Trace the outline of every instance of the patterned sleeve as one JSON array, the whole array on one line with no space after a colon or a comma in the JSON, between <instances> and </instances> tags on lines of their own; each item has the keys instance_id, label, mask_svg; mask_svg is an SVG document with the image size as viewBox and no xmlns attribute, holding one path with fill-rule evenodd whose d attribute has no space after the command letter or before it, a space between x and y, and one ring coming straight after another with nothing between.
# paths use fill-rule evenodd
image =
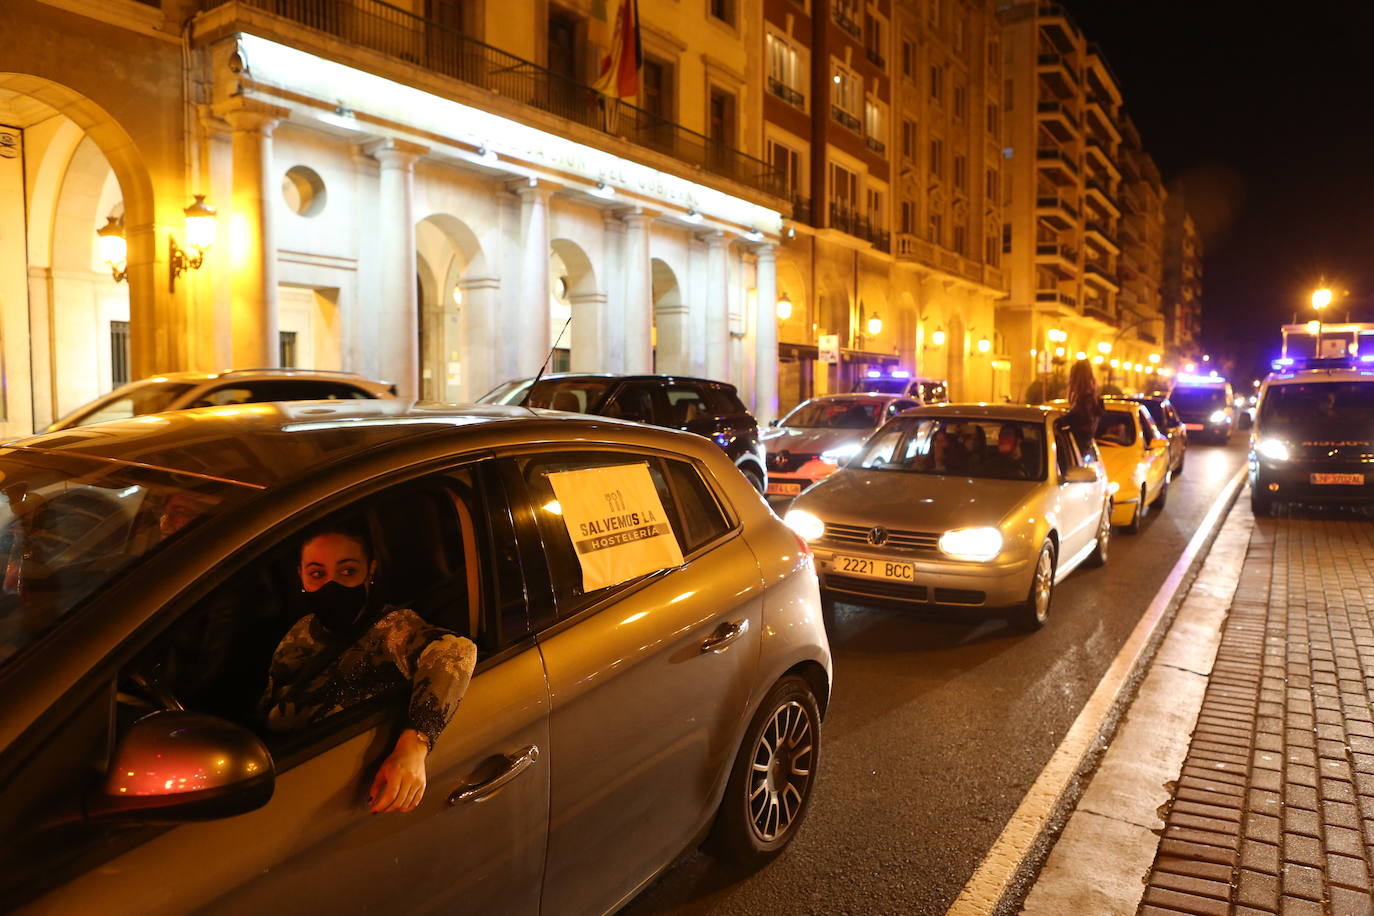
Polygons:
<instances>
[{"instance_id":1,"label":"patterned sleeve","mask_svg":"<svg viewBox=\"0 0 1374 916\"><path fill-rule=\"evenodd\" d=\"M406 725L427 738L431 748L456 711L470 681L476 662L477 651L473 642L448 630L430 625L411 610L399 610L384 619L386 652L402 674L412 685Z\"/></svg>"},{"instance_id":2,"label":"patterned sleeve","mask_svg":"<svg viewBox=\"0 0 1374 916\"><path fill-rule=\"evenodd\" d=\"M289 728L298 717L298 711L287 707L293 705L284 702L282 694L295 680L302 667L321 647L310 635L311 614L296 621L274 651L268 672L267 685L258 707L274 731Z\"/></svg>"}]
</instances>

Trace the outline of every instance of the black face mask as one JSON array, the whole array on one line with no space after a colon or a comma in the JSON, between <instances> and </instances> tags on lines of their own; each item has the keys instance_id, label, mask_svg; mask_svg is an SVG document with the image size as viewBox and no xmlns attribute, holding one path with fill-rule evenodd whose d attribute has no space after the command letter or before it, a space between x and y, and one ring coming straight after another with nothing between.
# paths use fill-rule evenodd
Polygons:
<instances>
[{"instance_id":1,"label":"black face mask","mask_svg":"<svg viewBox=\"0 0 1374 916\"><path fill-rule=\"evenodd\" d=\"M369 604L369 594L366 585L345 586L336 581L330 581L318 590L303 593L302 598L307 609L312 612L330 636L351 641L360 636L359 628L364 627L365 611Z\"/></svg>"}]
</instances>

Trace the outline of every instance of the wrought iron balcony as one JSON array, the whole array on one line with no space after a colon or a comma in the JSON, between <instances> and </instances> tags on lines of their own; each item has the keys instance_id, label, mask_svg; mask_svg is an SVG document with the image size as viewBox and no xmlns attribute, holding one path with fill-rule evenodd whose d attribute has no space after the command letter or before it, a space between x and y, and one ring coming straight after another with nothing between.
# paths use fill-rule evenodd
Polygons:
<instances>
[{"instance_id":1,"label":"wrought iron balcony","mask_svg":"<svg viewBox=\"0 0 1374 916\"><path fill-rule=\"evenodd\" d=\"M831 113L834 120L844 126L852 130L859 131L861 128L861 123L858 118L836 105L832 105Z\"/></svg>"},{"instance_id":2,"label":"wrought iron balcony","mask_svg":"<svg viewBox=\"0 0 1374 916\"><path fill-rule=\"evenodd\" d=\"M768 86L770 93L787 103L799 108L805 108L805 98L803 94L777 79L770 76L768 80Z\"/></svg>"},{"instance_id":3,"label":"wrought iron balcony","mask_svg":"<svg viewBox=\"0 0 1374 916\"><path fill-rule=\"evenodd\" d=\"M673 158L717 176L781 197L787 195L782 174L767 162L631 104L609 98L586 85L470 37L443 23L428 19L378 0L199 0L202 11L228 6L249 7L391 58L479 88L502 97ZM265 36L289 42L298 29L283 27L279 33Z\"/></svg>"}]
</instances>

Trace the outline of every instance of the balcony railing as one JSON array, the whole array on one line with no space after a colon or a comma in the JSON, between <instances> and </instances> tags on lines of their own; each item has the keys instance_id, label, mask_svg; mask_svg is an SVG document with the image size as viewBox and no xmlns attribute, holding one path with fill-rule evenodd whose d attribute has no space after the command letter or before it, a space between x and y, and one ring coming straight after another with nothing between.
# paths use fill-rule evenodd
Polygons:
<instances>
[{"instance_id":1,"label":"balcony railing","mask_svg":"<svg viewBox=\"0 0 1374 916\"><path fill-rule=\"evenodd\" d=\"M1078 169L1076 161L1061 150L1051 147L1040 147L1036 151L1037 162L1044 164L1061 164L1069 170L1076 173Z\"/></svg>"},{"instance_id":2,"label":"balcony railing","mask_svg":"<svg viewBox=\"0 0 1374 916\"><path fill-rule=\"evenodd\" d=\"M1052 243L1039 243L1036 247L1036 256L1058 257L1071 263L1078 264L1078 254L1071 246Z\"/></svg>"},{"instance_id":3,"label":"balcony railing","mask_svg":"<svg viewBox=\"0 0 1374 916\"><path fill-rule=\"evenodd\" d=\"M880 69L886 69L886 62L878 50L869 47L866 51L866 56L871 63Z\"/></svg>"},{"instance_id":4,"label":"balcony railing","mask_svg":"<svg viewBox=\"0 0 1374 916\"><path fill-rule=\"evenodd\" d=\"M1056 196L1041 196L1036 198L1036 204L1037 208L1046 209L1061 209L1072 216L1076 218L1079 214L1077 207L1066 200Z\"/></svg>"},{"instance_id":5,"label":"balcony railing","mask_svg":"<svg viewBox=\"0 0 1374 916\"><path fill-rule=\"evenodd\" d=\"M813 221L813 203L811 198L793 193L790 198L793 207L792 216L793 221L809 225L815 225Z\"/></svg>"},{"instance_id":6,"label":"balcony railing","mask_svg":"<svg viewBox=\"0 0 1374 916\"><path fill-rule=\"evenodd\" d=\"M257 9L403 62L455 79L558 117L650 149L713 174L777 196L786 196L782 174L769 163L633 105L612 99L581 83L470 37L445 24L419 16L377 0L199 0L204 11L234 3Z\"/></svg>"},{"instance_id":7,"label":"balcony railing","mask_svg":"<svg viewBox=\"0 0 1374 916\"><path fill-rule=\"evenodd\" d=\"M1038 289L1036 292L1036 301L1042 303L1053 303L1062 305L1072 308L1077 308L1077 298L1056 290Z\"/></svg>"},{"instance_id":8,"label":"balcony railing","mask_svg":"<svg viewBox=\"0 0 1374 916\"><path fill-rule=\"evenodd\" d=\"M885 152L886 147L884 142L872 136L866 136L866 144L869 149L880 154Z\"/></svg>"},{"instance_id":9,"label":"balcony railing","mask_svg":"<svg viewBox=\"0 0 1374 916\"><path fill-rule=\"evenodd\" d=\"M844 126L852 130L859 131L861 128L861 123L858 118L836 105L832 105L831 113L834 120Z\"/></svg>"},{"instance_id":10,"label":"balcony railing","mask_svg":"<svg viewBox=\"0 0 1374 916\"><path fill-rule=\"evenodd\" d=\"M803 94L777 79L770 76L768 80L768 88L771 93L785 102L799 108L805 108L805 98Z\"/></svg>"},{"instance_id":11,"label":"balcony railing","mask_svg":"<svg viewBox=\"0 0 1374 916\"><path fill-rule=\"evenodd\" d=\"M857 211L848 208L837 202L832 201L829 210L830 219L829 226L869 242L881 251L891 252L890 233L878 227Z\"/></svg>"},{"instance_id":12,"label":"balcony railing","mask_svg":"<svg viewBox=\"0 0 1374 916\"><path fill-rule=\"evenodd\" d=\"M862 30L858 23L846 12L838 6L833 8L833 18L836 25L856 39L862 39Z\"/></svg>"}]
</instances>

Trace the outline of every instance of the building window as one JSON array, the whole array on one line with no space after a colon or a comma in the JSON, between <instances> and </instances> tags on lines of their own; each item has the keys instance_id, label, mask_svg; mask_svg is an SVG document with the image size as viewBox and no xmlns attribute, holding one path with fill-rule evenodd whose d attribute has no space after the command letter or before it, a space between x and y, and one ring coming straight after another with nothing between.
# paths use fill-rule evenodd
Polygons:
<instances>
[{"instance_id":1,"label":"building window","mask_svg":"<svg viewBox=\"0 0 1374 916\"><path fill-rule=\"evenodd\" d=\"M965 86L961 85L956 85L953 94L953 106L955 119L963 122L967 117L967 91Z\"/></svg>"},{"instance_id":2,"label":"building window","mask_svg":"<svg viewBox=\"0 0 1374 916\"><path fill-rule=\"evenodd\" d=\"M548 70L567 81L578 82L582 76L579 42L577 36L579 24L578 20L569 14L551 11L547 23L546 65Z\"/></svg>"},{"instance_id":3,"label":"building window","mask_svg":"<svg viewBox=\"0 0 1374 916\"><path fill-rule=\"evenodd\" d=\"M914 42L904 38L900 44L901 71L904 78L911 80L915 80L916 64L916 48Z\"/></svg>"},{"instance_id":4,"label":"building window","mask_svg":"<svg viewBox=\"0 0 1374 916\"><path fill-rule=\"evenodd\" d=\"M880 102L869 97L865 102L865 131L867 146L876 152L884 152L886 148L886 107Z\"/></svg>"},{"instance_id":5,"label":"building window","mask_svg":"<svg viewBox=\"0 0 1374 916\"><path fill-rule=\"evenodd\" d=\"M730 147L735 147L735 100L732 93L717 87L711 87L708 105L708 138Z\"/></svg>"},{"instance_id":6,"label":"building window","mask_svg":"<svg viewBox=\"0 0 1374 916\"><path fill-rule=\"evenodd\" d=\"M996 139L1000 138L1000 122L999 109L997 103L988 103L986 115L987 123L987 130L990 136Z\"/></svg>"},{"instance_id":7,"label":"building window","mask_svg":"<svg viewBox=\"0 0 1374 916\"><path fill-rule=\"evenodd\" d=\"M1013 110L1013 81L1010 79L1005 79L1003 85L1003 107L1005 111L1009 112Z\"/></svg>"},{"instance_id":8,"label":"building window","mask_svg":"<svg viewBox=\"0 0 1374 916\"><path fill-rule=\"evenodd\" d=\"M952 249L961 255L967 256L967 226L960 224L956 224L953 228L953 240Z\"/></svg>"},{"instance_id":9,"label":"building window","mask_svg":"<svg viewBox=\"0 0 1374 916\"><path fill-rule=\"evenodd\" d=\"M802 174L801 153L782 143L769 139L767 143L769 161L781 176L788 193L793 198L800 196L802 189Z\"/></svg>"},{"instance_id":10,"label":"building window","mask_svg":"<svg viewBox=\"0 0 1374 916\"><path fill-rule=\"evenodd\" d=\"M867 192L867 218L871 229L881 230L885 227L884 196L881 191L870 188Z\"/></svg>"},{"instance_id":11,"label":"building window","mask_svg":"<svg viewBox=\"0 0 1374 916\"><path fill-rule=\"evenodd\" d=\"M832 204L850 214L858 208L858 178L857 174L835 163L830 163L830 193Z\"/></svg>"},{"instance_id":12,"label":"building window","mask_svg":"<svg viewBox=\"0 0 1374 916\"><path fill-rule=\"evenodd\" d=\"M987 67L995 73L1000 64L1000 51L998 43L994 41L987 44Z\"/></svg>"},{"instance_id":13,"label":"building window","mask_svg":"<svg viewBox=\"0 0 1374 916\"><path fill-rule=\"evenodd\" d=\"M961 191L967 191L967 161L966 156L960 153L956 153L953 158L953 179L955 187Z\"/></svg>"},{"instance_id":14,"label":"building window","mask_svg":"<svg viewBox=\"0 0 1374 916\"><path fill-rule=\"evenodd\" d=\"M931 138L929 148L929 171L932 176L939 178L943 178L943 141L939 138Z\"/></svg>"},{"instance_id":15,"label":"building window","mask_svg":"<svg viewBox=\"0 0 1374 916\"><path fill-rule=\"evenodd\" d=\"M639 103L641 108L664 121L676 121L672 87L672 65L646 56L642 70L642 83Z\"/></svg>"},{"instance_id":16,"label":"building window","mask_svg":"<svg viewBox=\"0 0 1374 916\"><path fill-rule=\"evenodd\" d=\"M929 81L931 98L939 104L942 100L943 69L940 65L932 64L929 69L930 80Z\"/></svg>"},{"instance_id":17,"label":"building window","mask_svg":"<svg viewBox=\"0 0 1374 916\"><path fill-rule=\"evenodd\" d=\"M998 240L995 236L990 234L985 240L985 247L984 258L986 263L990 266L997 267L1000 262L1000 252Z\"/></svg>"},{"instance_id":18,"label":"building window","mask_svg":"<svg viewBox=\"0 0 1374 916\"><path fill-rule=\"evenodd\" d=\"M130 381L129 377L130 371L130 321L110 321L110 339L112 382L114 386L126 384Z\"/></svg>"},{"instance_id":19,"label":"building window","mask_svg":"<svg viewBox=\"0 0 1374 916\"><path fill-rule=\"evenodd\" d=\"M283 368L297 368L297 331L279 331L279 365Z\"/></svg>"},{"instance_id":20,"label":"building window","mask_svg":"<svg viewBox=\"0 0 1374 916\"><path fill-rule=\"evenodd\" d=\"M1003 253L1010 253L1012 246L1012 227L1010 223L1003 223L1002 230L1002 244L1001 249Z\"/></svg>"},{"instance_id":21,"label":"building window","mask_svg":"<svg viewBox=\"0 0 1374 916\"><path fill-rule=\"evenodd\" d=\"M941 22L941 0L929 0L928 15L928 21L931 26L938 27Z\"/></svg>"},{"instance_id":22,"label":"building window","mask_svg":"<svg viewBox=\"0 0 1374 916\"><path fill-rule=\"evenodd\" d=\"M807 76L801 53L797 47L781 35L770 31L766 37L766 52L768 64L768 88L771 93L794 106L804 108Z\"/></svg>"},{"instance_id":23,"label":"building window","mask_svg":"<svg viewBox=\"0 0 1374 916\"><path fill-rule=\"evenodd\" d=\"M900 205L899 232L907 234L914 233L916 224L916 204L912 201L902 201Z\"/></svg>"},{"instance_id":24,"label":"building window","mask_svg":"<svg viewBox=\"0 0 1374 916\"><path fill-rule=\"evenodd\" d=\"M854 38L858 39L862 37L862 30L860 24L862 20L861 5L861 0L832 0L832 16L836 24Z\"/></svg>"},{"instance_id":25,"label":"building window","mask_svg":"<svg viewBox=\"0 0 1374 916\"><path fill-rule=\"evenodd\" d=\"M870 62L880 69L886 70L886 23L870 11L865 12L864 25L864 41L866 54Z\"/></svg>"},{"instance_id":26,"label":"building window","mask_svg":"<svg viewBox=\"0 0 1374 916\"><path fill-rule=\"evenodd\" d=\"M967 25L966 18L961 14L957 16L954 25L954 45L958 53L962 56L967 52L967 43L966 39L967 31Z\"/></svg>"},{"instance_id":27,"label":"building window","mask_svg":"<svg viewBox=\"0 0 1374 916\"><path fill-rule=\"evenodd\" d=\"M986 170L986 179L985 196L989 204L995 204L998 199L998 194L999 174L997 170L990 168Z\"/></svg>"},{"instance_id":28,"label":"building window","mask_svg":"<svg viewBox=\"0 0 1374 916\"><path fill-rule=\"evenodd\" d=\"M853 71L835 60L832 69L832 115L836 121L856 131L862 128L860 117L862 113L863 87L862 79Z\"/></svg>"},{"instance_id":29,"label":"building window","mask_svg":"<svg viewBox=\"0 0 1374 916\"><path fill-rule=\"evenodd\" d=\"M904 160L914 162L917 155L917 145L918 141L917 126L915 122L904 118L901 129L901 155Z\"/></svg>"},{"instance_id":30,"label":"building window","mask_svg":"<svg viewBox=\"0 0 1374 916\"><path fill-rule=\"evenodd\" d=\"M929 216L928 225L928 240L932 243L938 245L943 245L942 227L942 215L932 208Z\"/></svg>"},{"instance_id":31,"label":"building window","mask_svg":"<svg viewBox=\"0 0 1374 916\"><path fill-rule=\"evenodd\" d=\"M735 22L735 0L708 0L708 9L711 17L733 26Z\"/></svg>"}]
</instances>

